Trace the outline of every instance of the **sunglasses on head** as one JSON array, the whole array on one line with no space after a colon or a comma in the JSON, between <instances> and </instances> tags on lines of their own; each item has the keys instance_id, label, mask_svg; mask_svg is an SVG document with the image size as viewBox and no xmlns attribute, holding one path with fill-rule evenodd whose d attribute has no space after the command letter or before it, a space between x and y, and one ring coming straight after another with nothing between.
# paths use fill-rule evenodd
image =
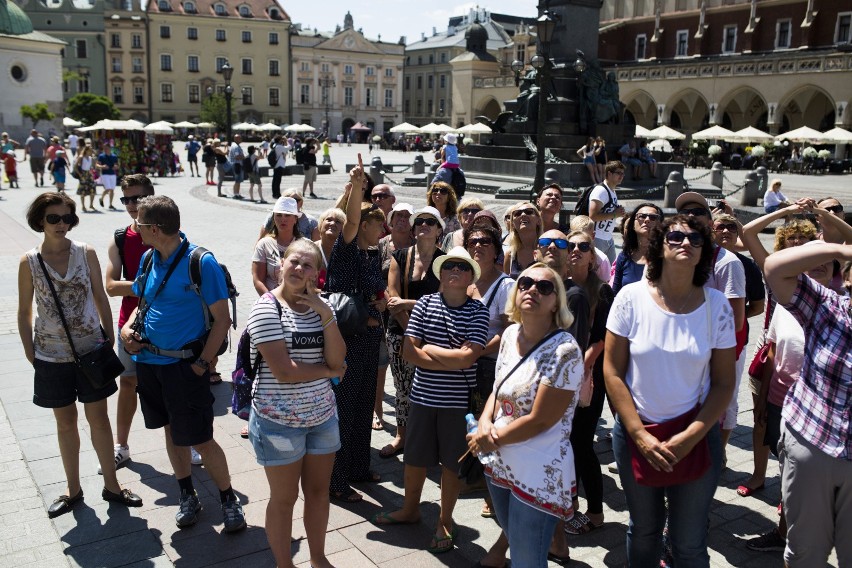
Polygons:
<instances>
[{"instance_id":1,"label":"sunglasses on head","mask_svg":"<svg viewBox=\"0 0 852 568\"><path fill-rule=\"evenodd\" d=\"M512 212L513 217L519 217L522 215L532 216L536 214L536 209L529 207L531 208L517 209Z\"/></svg>"},{"instance_id":2,"label":"sunglasses on head","mask_svg":"<svg viewBox=\"0 0 852 568\"><path fill-rule=\"evenodd\" d=\"M456 268L463 272L468 272L472 271L471 265L466 262L461 260L457 261L450 260L443 263L441 269L442 270L452 270Z\"/></svg>"},{"instance_id":3,"label":"sunglasses on head","mask_svg":"<svg viewBox=\"0 0 852 568\"><path fill-rule=\"evenodd\" d=\"M737 233L737 225L734 223L720 223L714 226L714 230L717 232L722 232L726 230L733 233Z\"/></svg>"},{"instance_id":4,"label":"sunglasses on head","mask_svg":"<svg viewBox=\"0 0 852 568\"><path fill-rule=\"evenodd\" d=\"M555 284L548 280L536 280L528 276L523 276L518 279L517 284L520 291L525 292L529 290L533 287L535 287L541 295L546 296L552 294L555 289Z\"/></svg>"},{"instance_id":5,"label":"sunglasses on head","mask_svg":"<svg viewBox=\"0 0 852 568\"><path fill-rule=\"evenodd\" d=\"M477 213L481 211L481 208L470 207L468 208L464 208L461 210L462 214L471 214L475 215Z\"/></svg>"},{"instance_id":6,"label":"sunglasses on head","mask_svg":"<svg viewBox=\"0 0 852 568\"><path fill-rule=\"evenodd\" d=\"M57 224L61 222L65 224L69 225L73 224L77 217L73 214L66 214L62 215L56 214L48 214L44 217L46 222L52 225Z\"/></svg>"},{"instance_id":7,"label":"sunglasses on head","mask_svg":"<svg viewBox=\"0 0 852 568\"><path fill-rule=\"evenodd\" d=\"M660 219L660 214L640 213L636 214L636 220L642 221L649 220L655 222Z\"/></svg>"},{"instance_id":8,"label":"sunglasses on head","mask_svg":"<svg viewBox=\"0 0 852 568\"><path fill-rule=\"evenodd\" d=\"M580 250L581 252L586 253L590 251L592 247L591 243L583 241L578 243L568 241L567 246L569 252L574 250L576 248Z\"/></svg>"},{"instance_id":9,"label":"sunglasses on head","mask_svg":"<svg viewBox=\"0 0 852 568\"><path fill-rule=\"evenodd\" d=\"M131 196L127 197L121 197L119 198L120 202L124 205L131 204L136 204L145 196Z\"/></svg>"},{"instance_id":10,"label":"sunglasses on head","mask_svg":"<svg viewBox=\"0 0 852 568\"><path fill-rule=\"evenodd\" d=\"M709 216L709 212L706 208L700 207L695 207L697 208L683 209L678 211L678 214L690 216Z\"/></svg>"},{"instance_id":11,"label":"sunglasses on head","mask_svg":"<svg viewBox=\"0 0 852 568\"><path fill-rule=\"evenodd\" d=\"M445 188L441 187L442 188L433 188L432 191L433 194L436 193L444 195L448 194L449 189Z\"/></svg>"},{"instance_id":12,"label":"sunglasses on head","mask_svg":"<svg viewBox=\"0 0 852 568\"><path fill-rule=\"evenodd\" d=\"M680 245L684 242L685 238L693 248L699 248L703 246L704 242L704 237L698 232L685 233L681 231L671 231L665 235L665 241L671 245Z\"/></svg>"},{"instance_id":13,"label":"sunglasses on head","mask_svg":"<svg viewBox=\"0 0 852 568\"><path fill-rule=\"evenodd\" d=\"M415 218L414 225L415 227L425 224L430 227L435 227L438 223L436 219L429 217L425 218L421 217Z\"/></svg>"},{"instance_id":14,"label":"sunglasses on head","mask_svg":"<svg viewBox=\"0 0 852 568\"><path fill-rule=\"evenodd\" d=\"M830 206L823 208L826 210L833 213L838 214L843 212L844 210L842 205L833 205L835 206Z\"/></svg>"},{"instance_id":15,"label":"sunglasses on head","mask_svg":"<svg viewBox=\"0 0 852 568\"><path fill-rule=\"evenodd\" d=\"M566 239L556 238L543 238L539 238L538 243L539 247L544 248L548 247L552 244L555 244L558 249L564 249L568 248L568 242Z\"/></svg>"},{"instance_id":16,"label":"sunglasses on head","mask_svg":"<svg viewBox=\"0 0 852 568\"><path fill-rule=\"evenodd\" d=\"M493 242L490 238L484 237L478 238L470 238L468 241L468 247L473 247L478 245L483 246L489 246L493 244Z\"/></svg>"},{"instance_id":17,"label":"sunglasses on head","mask_svg":"<svg viewBox=\"0 0 852 568\"><path fill-rule=\"evenodd\" d=\"M374 200L382 200L386 199L390 197L390 194L384 193L375 193L377 194L372 194L371 197Z\"/></svg>"}]
</instances>

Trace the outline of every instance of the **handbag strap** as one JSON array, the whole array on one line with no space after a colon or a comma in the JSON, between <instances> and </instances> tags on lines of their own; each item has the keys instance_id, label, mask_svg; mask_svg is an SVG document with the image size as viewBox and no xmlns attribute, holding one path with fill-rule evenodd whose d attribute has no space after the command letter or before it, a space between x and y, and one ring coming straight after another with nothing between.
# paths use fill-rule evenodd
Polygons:
<instances>
[{"instance_id":1,"label":"handbag strap","mask_svg":"<svg viewBox=\"0 0 852 568\"><path fill-rule=\"evenodd\" d=\"M536 343L513 367L501 380L496 386L494 393L494 404L492 410L492 421L497 408L497 394L502 386L519 367L536 351L547 341L564 330L558 328L548 334Z\"/></svg>"},{"instance_id":2,"label":"handbag strap","mask_svg":"<svg viewBox=\"0 0 852 568\"><path fill-rule=\"evenodd\" d=\"M708 337L708 341L711 348L711 359L712 357L712 312L710 304L710 295L707 288L703 286L704 299ZM709 376L710 370L710 362L708 362L708 367L707 372L702 374L698 392L698 399L697 403L699 406L702 402L701 399L703 392L703 388L706 376Z\"/></svg>"},{"instance_id":3,"label":"handbag strap","mask_svg":"<svg viewBox=\"0 0 852 568\"><path fill-rule=\"evenodd\" d=\"M413 276L414 262L414 246L408 248L406 256L406 266L403 272L403 296L405 299L409 299L409 284Z\"/></svg>"},{"instance_id":4,"label":"handbag strap","mask_svg":"<svg viewBox=\"0 0 852 568\"><path fill-rule=\"evenodd\" d=\"M486 309L490 309L493 302L499 289L499 284L509 276L502 275L492 284L491 288L492 292L488 300L485 305Z\"/></svg>"},{"instance_id":5,"label":"handbag strap","mask_svg":"<svg viewBox=\"0 0 852 568\"><path fill-rule=\"evenodd\" d=\"M62 306L52 280L47 270L47 268L42 256L39 251L36 255L41 267L56 305L61 321L62 325L67 337L75 362L80 363L79 357L73 342L69 327L66 320Z\"/></svg>"}]
</instances>

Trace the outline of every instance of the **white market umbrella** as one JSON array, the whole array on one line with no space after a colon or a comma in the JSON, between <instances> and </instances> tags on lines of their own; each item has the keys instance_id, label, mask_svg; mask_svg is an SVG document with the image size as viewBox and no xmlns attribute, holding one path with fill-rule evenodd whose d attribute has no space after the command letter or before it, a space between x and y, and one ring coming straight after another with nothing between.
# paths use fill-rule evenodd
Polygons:
<instances>
[{"instance_id":1,"label":"white market umbrella","mask_svg":"<svg viewBox=\"0 0 852 568\"><path fill-rule=\"evenodd\" d=\"M174 131L172 127L167 122L163 121L158 121L160 122L155 122L148 125L143 128L146 133L153 134L162 134L173 135Z\"/></svg>"},{"instance_id":2,"label":"white market umbrella","mask_svg":"<svg viewBox=\"0 0 852 568\"><path fill-rule=\"evenodd\" d=\"M142 129L145 125L145 124L137 120L133 119L128 119L130 120L124 121L126 122L134 125L138 127L138 129ZM170 123L166 123L169 124L170 126Z\"/></svg>"},{"instance_id":3,"label":"white market umbrella","mask_svg":"<svg viewBox=\"0 0 852 568\"><path fill-rule=\"evenodd\" d=\"M434 123L430 123L420 128L420 132L426 134L437 134L442 132L440 125Z\"/></svg>"},{"instance_id":4,"label":"white market umbrella","mask_svg":"<svg viewBox=\"0 0 852 568\"><path fill-rule=\"evenodd\" d=\"M837 144L852 144L852 132L839 127L836 127L822 134L826 141Z\"/></svg>"},{"instance_id":5,"label":"white market umbrella","mask_svg":"<svg viewBox=\"0 0 852 568\"><path fill-rule=\"evenodd\" d=\"M217 126L213 123L209 122L201 122L196 125L198 128L205 129L211 129L216 127Z\"/></svg>"},{"instance_id":6,"label":"white market umbrella","mask_svg":"<svg viewBox=\"0 0 852 568\"><path fill-rule=\"evenodd\" d=\"M666 125L662 125L648 132L650 138L669 140L685 140L686 135Z\"/></svg>"},{"instance_id":7,"label":"white market umbrella","mask_svg":"<svg viewBox=\"0 0 852 568\"><path fill-rule=\"evenodd\" d=\"M196 128L198 125L188 121L183 121L172 125L175 128Z\"/></svg>"},{"instance_id":8,"label":"white market umbrella","mask_svg":"<svg viewBox=\"0 0 852 568\"><path fill-rule=\"evenodd\" d=\"M729 138L735 133L719 125L715 125L707 129L695 133L691 135L692 140L724 140Z\"/></svg>"},{"instance_id":9,"label":"white market umbrella","mask_svg":"<svg viewBox=\"0 0 852 568\"><path fill-rule=\"evenodd\" d=\"M391 133L420 133L420 128L416 126L406 122L395 126L388 130Z\"/></svg>"},{"instance_id":10,"label":"white market umbrella","mask_svg":"<svg viewBox=\"0 0 852 568\"><path fill-rule=\"evenodd\" d=\"M126 121L122 120L104 119L90 126L78 129L83 132L102 130L142 130L144 125L143 125L137 121L131 120Z\"/></svg>"},{"instance_id":11,"label":"white market umbrella","mask_svg":"<svg viewBox=\"0 0 852 568\"><path fill-rule=\"evenodd\" d=\"M466 134L487 134L492 132L491 128L484 124L478 123L463 126L456 131Z\"/></svg>"},{"instance_id":12,"label":"white market umbrella","mask_svg":"<svg viewBox=\"0 0 852 568\"><path fill-rule=\"evenodd\" d=\"M640 125L636 125L635 128L634 137L639 138L648 138L652 137L650 133L650 130Z\"/></svg>"},{"instance_id":13,"label":"white market umbrella","mask_svg":"<svg viewBox=\"0 0 852 568\"><path fill-rule=\"evenodd\" d=\"M316 128L310 125L306 124L297 124L295 125L291 125L288 129L294 132L312 132L316 131Z\"/></svg>"},{"instance_id":14,"label":"white market umbrella","mask_svg":"<svg viewBox=\"0 0 852 568\"><path fill-rule=\"evenodd\" d=\"M279 126L271 123L265 123L257 127L257 130L267 132L279 131L283 129Z\"/></svg>"},{"instance_id":15,"label":"white market umbrella","mask_svg":"<svg viewBox=\"0 0 852 568\"><path fill-rule=\"evenodd\" d=\"M668 153L672 153L673 149L670 142L665 139L657 139L648 143L648 148L653 151L663 152Z\"/></svg>"},{"instance_id":16,"label":"white market umbrella","mask_svg":"<svg viewBox=\"0 0 852 568\"><path fill-rule=\"evenodd\" d=\"M72 128L76 128L82 126L82 123L69 117L64 117L62 122L64 127Z\"/></svg>"},{"instance_id":17,"label":"white market umbrella","mask_svg":"<svg viewBox=\"0 0 852 568\"><path fill-rule=\"evenodd\" d=\"M760 143L765 142L770 142L774 140L773 136L752 126L750 126L741 130L734 132L731 138L726 139L726 141L735 142L756 142Z\"/></svg>"},{"instance_id":18,"label":"white market umbrella","mask_svg":"<svg viewBox=\"0 0 852 568\"><path fill-rule=\"evenodd\" d=\"M254 131L258 129L257 125L245 122L232 125L232 130Z\"/></svg>"},{"instance_id":19,"label":"white market umbrella","mask_svg":"<svg viewBox=\"0 0 852 568\"><path fill-rule=\"evenodd\" d=\"M775 140L781 141L786 139L793 142L806 143L823 143L827 142L823 133L809 127L804 126L775 137Z\"/></svg>"}]
</instances>

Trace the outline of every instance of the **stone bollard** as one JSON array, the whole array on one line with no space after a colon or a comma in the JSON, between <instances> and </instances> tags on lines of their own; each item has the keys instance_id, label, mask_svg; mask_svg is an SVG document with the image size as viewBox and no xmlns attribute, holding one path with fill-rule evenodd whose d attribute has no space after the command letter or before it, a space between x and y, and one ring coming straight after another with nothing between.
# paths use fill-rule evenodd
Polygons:
<instances>
[{"instance_id":1,"label":"stone bollard","mask_svg":"<svg viewBox=\"0 0 852 568\"><path fill-rule=\"evenodd\" d=\"M683 177L681 173L677 171L671 171L665 183L664 204L664 208L674 208L676 199L684 192L685 186Z\"/></svg>"},{"instance_id":2,"label":"stone bollard","mask_svg":"<svg viewBox=\"0 0 852 568\"><path fill-rule=\"evenodd\" d=\"M415 156L414 161L412 167L412 174L417 175L421 175L425 173L425 162L422 155L419 154Z\"/></svg>"},{"instance_id":3,"label":"stone bollard","mask_svg":"<svg viewBox=\"0 0 852 568\"><path fill-rule=\"evenodd\" d=\"M722 164L719 162L714 162L711 167L710 182L711 184L720 189L722 189L723 185L723 173L724 169Z\"/></svg>"},{"instance_id":4,"label":"stone bollard","mask_svg":"<svg viewBox=\"0 0 852 568\"><path fill-rule=\"evenodd\" d=\"M427 188L431 186L432 183L440 164L434 161L430 166L427 175Z\"/></svg>"},{"instance_id":5,"label":"stone bollard","mask_svg":"<svg viewBox=\"0 0 852 568\"><path fill-rule=\"evenodd\" d=\"M370 177L374 184L378 185L384 183L383 164L380 157L376 155L371 161L369 172Z\"/></svg>"},{"instance_id":6,"label":"stone bollard","mask_svg":"<svg viewBox=\"0 0 852 568\"><path fill-rule=\"evenodd\" d=\"M558 171L554 168L550 168L545 171L544 176L544 180L545 186L552 184L556 184L559 185L559 175ZM537 191L542 188L535 188L536 192Z\"/></svg>"},{"instance_id":7,"label":"stone bollard","mask_svg":"<svg viewBox=\"0 0 852 568\"><path fill-rule=\"evenodd\" d=\"M750 171L745 176L745 186L742 190L740 201L740 204L744 206L756 206L758 198L761 197L760 193L758 176L756 172Z\"/></svg>"},{"instance_id":8,"label":"stone bollard","mask_svg":"<svg viewBox=\"0 0 852 568\"><path fill-rule=\"evenodd\" d=\"M764 166L759 166L754 170L758 178L759 184L758 191L761 197L765 192L768 188L768 169Z\"/></svg>"}]
</instances>

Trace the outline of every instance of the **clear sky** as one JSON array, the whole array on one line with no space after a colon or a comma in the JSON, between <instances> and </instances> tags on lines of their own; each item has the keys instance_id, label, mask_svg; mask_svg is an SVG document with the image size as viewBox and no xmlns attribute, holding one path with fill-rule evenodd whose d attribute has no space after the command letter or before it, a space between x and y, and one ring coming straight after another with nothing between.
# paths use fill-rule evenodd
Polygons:
<instances>
[{"instance_id":1,"label":"clear sky","mask_svg":"<svg viewBox=\"0 0 852 568\"><path fill-rule=\"evenodd\" d=\"M279 0L294 23L301 23L304 30L316 28L320 31L333 31L337 25L342 26L344 17L348 10L352 13L355 29L362 28L367 38L376 39L380 34L382 40L396 42L402 36L406 36L408 44L421 38L421 32L431 36L433 26L438 32L446 30L449 17L466 14L472 8L480 6L492 12L521 16L528 15L537 16L537 0L493 0L488 3L466 2L461 4L447 0L369 0L355 3L343 0L321 0L316 3L304 0L293 2Z\"/></svg>"}]
</instances>

